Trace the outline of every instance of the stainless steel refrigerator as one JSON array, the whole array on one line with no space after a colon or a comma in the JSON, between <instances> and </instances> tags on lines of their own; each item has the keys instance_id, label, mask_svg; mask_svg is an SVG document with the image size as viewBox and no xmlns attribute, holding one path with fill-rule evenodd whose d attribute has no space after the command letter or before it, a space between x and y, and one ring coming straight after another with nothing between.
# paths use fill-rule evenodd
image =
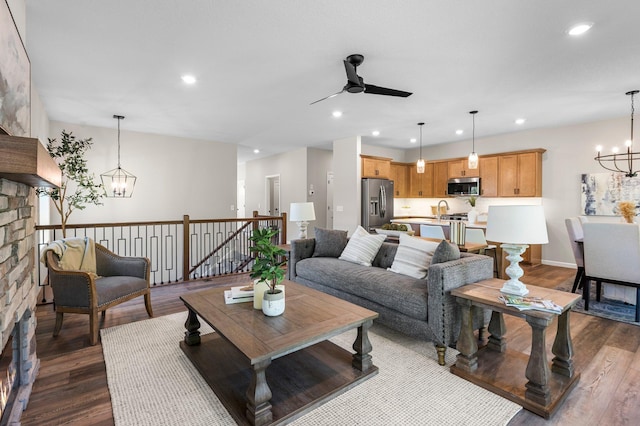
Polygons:
<instances>
[{"instance_id":1,"label":"stainless steel refrigerator","mask_svg":"<svg viewBox=\"0 0 640 426\"><path fill-rule=\"evenodd\" d=\"M388 223L394 216L394 205L393 201L394 191L394 182L386 179L376 179L366 178L362 180L362 204L361 208L362 212L361 224L366 230L371 231L375 228L380 228L383 224Z\"/></svg>"}]
</instances>

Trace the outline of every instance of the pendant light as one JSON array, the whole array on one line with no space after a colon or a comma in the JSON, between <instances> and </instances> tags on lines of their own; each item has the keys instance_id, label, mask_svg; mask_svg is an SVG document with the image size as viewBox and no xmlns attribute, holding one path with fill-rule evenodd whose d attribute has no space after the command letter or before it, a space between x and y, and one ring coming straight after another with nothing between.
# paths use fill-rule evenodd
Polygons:
<instances>
[{"instance_id":1,"label":"pendant light","mask_svg":"<svg viewBox=\"0 0 640 426\"><path fill-rule=\"evenodd\" d=\"M124 119L125 116L115 115L112 117L118 119L118 131L117 136L118 150L117 154L118 158L117 168L101 174L101 178L107 197L118 198L131 198L137 178L132 174L121 168L120 157L120 120Z\"/></svg>"},{"instance_id":2,"label":"pendant light","mask_svg":"<svg viewBox=\"0 0 640 426\"><path fill-rule=\"evenodd\" d=\"M634 114L634 96L640 92L637 90L633 90L625 93L631 96L631 116L630 120L631 126L630 135L630 139L625 142L626 152L622 153L617 153L617 148L613 148L613 154L605 155L601 155L602 146L596 146L597 155L594 159L599 162L600 165L607 170L624 173L626 177L636 177L639 171L633 169L633 160L640 161L640 152L633 152Z\"/></svg>"},{"instance_id":3,"label":"pendant light","mask_svg":"<svg viewBox=\"0 0 640 426\"><path fill-rule=\"evenodd\" d=\"M419 159L416 164L417 168L417 173L421 174L425 172L425 161L422 157L422 126L426 123L422 122L419 122L421 123L418 123L420 130L420 150Z\"/></svg>"},{"instance_id":4,"label":"pendant light","mask_svg":"<svg viewBox=\"0 0 640 426\"><path fill-rule=\"evenodd\" d=\"M468 112L472 115L472 151L469 155L468 160L468 169L478 169L478 156L475 150L475 115L479 112L476 110Z\"/></svg>"}]
</instances>

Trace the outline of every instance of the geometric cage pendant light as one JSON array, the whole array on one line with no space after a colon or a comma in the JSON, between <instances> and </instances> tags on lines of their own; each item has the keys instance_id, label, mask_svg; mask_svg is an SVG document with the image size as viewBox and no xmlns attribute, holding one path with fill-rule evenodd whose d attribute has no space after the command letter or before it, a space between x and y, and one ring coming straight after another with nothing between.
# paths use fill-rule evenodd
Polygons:
<instances>
[{"instance_id":1,"label":"geometric cage pendant light","mask_svg":"<svg viewBox=\"0 0 640 426\"><path fill-rule=\"evenodd\" d=\"M469 155L468 160L468 169L478 169L478 156L475 150L475 115L479 112L476 110L468 112L472 115L473 122L472 133L472 151Z\"/></svg>"},{"instance_id":2,"label":"geometric cage pendant light","mask_svg":"<svg viewBox=\"0 0 640 426\"><path fill-rule=\"evenodd\" d=\"M107 197L116 198L131 198L137 178L132 174L121 168L120 157L120 120L124 119L125 116L115 115L112 117L118 119L118 131L117 135L118 151L117 150L118 159L117 168L111 170L100 175Z\"/></svg>"}]
</instances>

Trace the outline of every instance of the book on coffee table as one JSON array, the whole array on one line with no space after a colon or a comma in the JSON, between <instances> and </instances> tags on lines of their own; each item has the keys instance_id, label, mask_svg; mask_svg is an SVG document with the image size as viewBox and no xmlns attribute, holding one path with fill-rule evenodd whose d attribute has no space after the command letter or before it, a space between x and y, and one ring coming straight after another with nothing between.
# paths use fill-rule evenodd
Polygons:
<instances>
[{"instance_id":1,"label":"book on coffee table","mask_svg":"<svg viewBox=\"0 0 640 426\"><path fill-rule=\"evenodd\" d=\"M225 303L227 304L247 302L253 301L254 294L254 290L252 285L248 285L244 286L237 286L233 287L229 290L224 290Z\"/></svg>"}]
</instances>

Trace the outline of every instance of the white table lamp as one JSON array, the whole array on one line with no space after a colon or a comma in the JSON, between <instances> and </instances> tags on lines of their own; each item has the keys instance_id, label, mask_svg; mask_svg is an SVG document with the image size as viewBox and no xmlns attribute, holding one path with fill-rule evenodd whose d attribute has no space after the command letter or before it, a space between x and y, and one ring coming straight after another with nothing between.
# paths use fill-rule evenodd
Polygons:
<instances>
[{"instance_id":1,"label":"white table lamp","mask_svg":"<svg viewBox=\"0 0 640 426\"><path fill-rule=\"evenodd\" d=\"M501 292L520 296L524 296L529 293L527 287L518 279L523 275L523 271L519 264L522 259L521 254L532 244L548 244L548 238L543 207L539 205L514 205L510 206L489 206L486 233L486 240L501 243L501 247L508 253L507 259L511 262L505 271L510 278L502 287Z\"/></svg>"},{"instance_id":2,"label":"white table lamp","mask_svg":"<svg viewBox=\"0 0 640 426\"><path fill-rule=\"evenodd\" d=\"M308 222L316 219L315 214L313 202L305 202L301 203L290 203L290 211L289 220L296 222L299 228L299 239L307 239L307 230Z\"/></svg>"}]
</instances>

